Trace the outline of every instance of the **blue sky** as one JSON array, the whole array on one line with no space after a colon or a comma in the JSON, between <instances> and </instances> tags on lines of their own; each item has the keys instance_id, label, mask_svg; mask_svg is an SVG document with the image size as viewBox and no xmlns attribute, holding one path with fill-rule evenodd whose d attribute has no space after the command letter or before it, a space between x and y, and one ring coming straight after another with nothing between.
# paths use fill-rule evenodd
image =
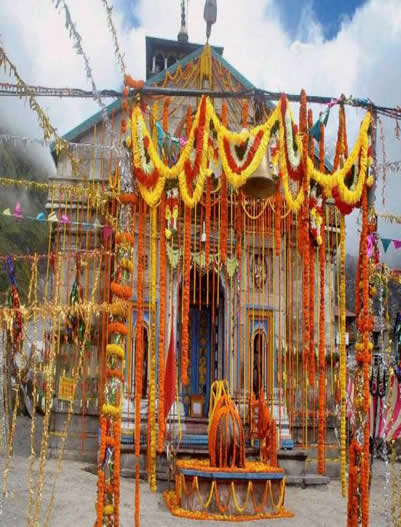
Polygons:
<instances>
[{"instance_id":1,"label":"blue sky","mask_svg":"<svg viewBox=\"0 0 401 527\"><path fill-rule=\"evenodd\" d=\"M305 8L310 8L315 18L321 26L324 39L331 40L336 36L344 19L352 18L356 9L364 4L366 0L309 0L305 1L295 0L276 0L275 4L278 9L282 26L292 39L302 38L300 23L302 19L302 14Z\"/></svg>"},{"instance_id":2,"label":"blue sky","mask_svg":"<svg viewBox=\"0 0 401 527\"><path fill-rule=\"evenodd\" d=\"M218 18L212 31L211 44L224 46L224 57L239 71L256 86L270 90L297 94L303 87L307 93L337 97L341 94L368 97L378 104L392 106L400 105L401 68L396 68L401 52L401 0L218 0ZM56 10L53 3L34 0L2 0L0 4L0 20L8 20L1 30L1 41L23 79L30 84L90 88L81 55L77 55L65 26L64 13ZM180 25L180 0L108 0L114 5L113 17L128 72L138 79L145 78L145 35L176 39ZM82 38L82 44L90 60L91 69L98 88L121 88L121 75L101 1L67 0L73 19ZM51 121L61 134L73 128L100 108L90 100L45 98L40 100ZM42 137L35 114L21 101L4 98L0 103L0 120L15 134L30 137ZM205 42L205 25L203 21L204 0L189 0L189 34L191 42ZM400 214L399 191L399 177L387 175L386 206L381 204L381 191L377 209ZM387 160L401 160L401 143L394 138L394 123L384 119ZM354 141L364 112L349 107L347 114L350 147ZM328 155L330 159L336 136L337 113L337 108L331 112L327 134ZM399 225L380 222L380 235L401 239L401 229ZM400 252L388 250L387 258L395 257L399 268ZM43 160L54 171L49 153L43 151ZM0 79L10 83L10 77L0 71ZM314 106L314 116L322 109ZM379 157L383 148L379 142Z\"/></svg>"},{"instance_id":3,"label":"blue sky","mask_svg":"<svg viewBox=\"0 0 401 527\"><path fill-rule=\"evenodd\" d=\"M341 26L342 21L352 18L357 8L362 6L367 0L274 0L274 6L279 15L282 26L292 40L298 39L303 40L302 22L305 15L312 14L314 18L321 26L322 32L324 39L329 40L335 38ZM116 0L114 3L116 9L119 9L126 14L125 24L131 27L137 27L141 26L141 21L138 15L138 4L139 0ZM203 5L204 0L190 0L193 2L201 2ZM180 0L177 0L177 12L179 9Z\"/></svg>"}]
</instances>

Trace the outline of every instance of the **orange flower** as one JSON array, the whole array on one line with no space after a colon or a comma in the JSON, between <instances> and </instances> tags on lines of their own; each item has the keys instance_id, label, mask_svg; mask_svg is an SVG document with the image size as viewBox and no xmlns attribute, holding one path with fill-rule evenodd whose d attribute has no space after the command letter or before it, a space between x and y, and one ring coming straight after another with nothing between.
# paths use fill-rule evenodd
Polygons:
<instances>
[{"instance_id":1,"label":"orange flower","mask_svg":"<svg viewBox=\"0 0 401 527\"><path fill-rule=\"evenodd\" d=\"M166 97L164 102L163 115L163 129L166 134L168 131L168 117L169 117L168 113L169 111L170 97Z\"/></svg>"},{"instance_id":2,"label":"orange flower","mask_svg":"<svg viewBox=\"0 0 401 527\"><path fill-rule=\"evenodd\" d=\"M166 204L165 195L163 194L160 207L160 259L159 257L160 287L159 330L159 351L158 355L159 359L159 369L158 373L159 379L159 397L158 420L159 426L158 449L161 454L163 448L163 443L165 431L164 402L164 386L165 364L165 359L164 355L165 349L165 336L166 300L166 271L167 267L166 250L166 238L164 234L166 227Z\"/></svg>"},{"instance_id":3,"label":"orange flower","mask_svg":"<svg viewBox=\"0 0 401 527\"><path fill-rule=\"evenodd\" d=\"M121 204L128 205L135 205L137 202L137 196L134 194L120 194L119 196L119 200Z\"/></svg>"},{"instance_id":4,"label":"orange flower","mask_svg":"<svg viewBox=\"0 0 401 527\"><path fill-rule=\"evenodd\" d=\"M227 127L227 106L225 102L226 101L223 101L222 106L221 121L223 125L223 126Z\"/></svg>"},{"instance_id":5,"label":"orange flower","mask_svg":"<svg viewBox=\"0 0 401 527\"><path fill-rule=\"evenodd\" d=\"M186 134L188 138L189 136L191 131L192 125L192 109L191 105L188 105L187 109L186 122Z\"/></svg>"},{"instance_id":6,"label":"orange flower","mask_svg":"<svg viewBox=\"0 0 401 527\"><path fill-rule=\"evenodd\" d=\"M209 263L210 247L210 238L211 216L211 179L212 178L208 177L206 183L206 193L205 216L205 233L206 237L205 246L205 266L207 270Z\"/></svg>"},{"instance_id":7,"label":"orange flower","mask_svg":"<svg viewBox=\"0 0 401 527\"><path fill-rule=\"evenodd\" d=\"M314 244L311 240L309 243L310 249L310 256L309 293L309 359L308 363L309 367L309 381L310 385L314 387L315 383L315 336L314 332L315 326L315 319L314 315L315 301L315 248Z\"/></svg>"},{"instance_id":8,"label":"orange flower","mask_svg":"<svg viewBox=\"0 0 401 527\"><path fill-rule=\"evenodd\" d=\"M109 336L113 333L119 333L122 335L127 335L128 331L126 325L120 322L113 322L109 324L107 328Z\"/></svg>"},{"instance_id":9,"label":"orange flower","mask_svg":"<svg viewBox=\"0 0 401 527\"><path fill-rule=\"evenodd\" d=\"M221 177L221 196L220 219L220 250L221 262L224 264L227 258L227 248L228 226L228 197L227 180L224 172L222 172Z\"/></svg>"},{"instance_id":10,"label":"orange flower","mask_svg":"<svg viewBox=\"0 0 401 527\"><path fill-rule=\"evenodd\" d=\"M144 261L143 257L144 245L144 218L145 214L143 201L140 201L138 226L137 271L137 313L135 357L135 422L135 454L138 458L140 454L140 407L142 391L143 348L143 289Z\"/></svg>"},{"instance_id":11,"label":"orange flower","mask_svg":"<svg viewBox=\"0 0 401 527\"><path fill-rule=\"evenodd\" d=\"M248 101L246 98L243 102L242 109L242 128L247 128L248 122L248 116L249 106Z\"/></svg>"},{"instance_id":12,"label":"orange flower","mask_svg":"<svg viewBox=\"0 0 401 527\"><path fill-rule=\"evenodd\" d=\"M111 292L115 295L119 297L127 300L131 299L132 295L132 288L128 286L121 285L115 282L112 282L110 286Z\"/></svg>"},{"instance_id":13,"label":"orange flower","mask_svg":"<svg viewBox=\"0 0 401 527\"><path fill-rule=\"evenodd\" d=\"M319 248L320 289L319 318L319 396L318 419L318 470L319 474L325 473L325 436L326 414L326 371L325 348L325 268L326 262L325 233L324 220L321 226L322 234L322 242Z\"/></svg>"},{"instance_id":14,"label":"orange flower","mask_svg":"<svg viewBox=\"0 0 401 527\"><path fill-rule=\"evenodd\" d=\"M277 193L273 198L273 200L275 207L274 227L275 245L275 251L277 256L279 256L281 252L281 227L282 205L282 198L280 193Z\"/></svg>"},{"instance_id":15,"label":"orange flower","mask_svg":"<svg viewBox=\"0 0 401 527\"><path fill-rule=\"evenodd\" d=\"M189 322L190 294L190 282L191 260L191 209L185 206L184 231L184 257L183 280L183 292L182 331L181 367L181 377L183 385L187 387L188 381L188 360L189 338L188 324Z\"/></svg>"}]
</instances>

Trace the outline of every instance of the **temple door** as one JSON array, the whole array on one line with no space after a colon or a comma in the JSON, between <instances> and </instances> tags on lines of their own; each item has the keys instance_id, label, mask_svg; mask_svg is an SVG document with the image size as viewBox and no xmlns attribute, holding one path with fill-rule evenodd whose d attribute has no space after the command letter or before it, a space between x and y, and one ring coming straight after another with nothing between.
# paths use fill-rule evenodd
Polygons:
<instances>
[{"instance_id":1,"label":"temple door","mask_svg":"<svg viewBox=\"0 0 401 527\"><path fill-rule=\"evenodd\" d=\"M189 369L188 374L190 381L187 387L183 389L183 398L186 416L191 416L191 397L194 395L201 395L203 399L203 416L207 416L208 412L210 381L210 363L211 341L211 318L210 307L202 306L201 310L197 307L191 307L189 321L189 342L190 346L189 355L190 360L188 365Z\"/></svg>"}]
</instances>

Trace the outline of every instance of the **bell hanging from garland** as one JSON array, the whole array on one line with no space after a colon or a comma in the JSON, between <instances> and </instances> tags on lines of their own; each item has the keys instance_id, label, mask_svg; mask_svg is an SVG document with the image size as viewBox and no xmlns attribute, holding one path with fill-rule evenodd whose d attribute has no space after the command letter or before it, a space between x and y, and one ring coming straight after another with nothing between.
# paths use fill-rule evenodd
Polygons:
<instances>
[{"instance_id":1,"label":"bell hanging from garland","mask_svg":"<svg viewBox=\"0 0 401 527\"><path fill-rule=\"evenodd\" d=\"M248 178L242 189L245 194L251 198L262 199L268 198L276 193L278 185L278 181L273 172L273 166L270 157L270 148L268 148L265 155L264 155L260 164L254 173L250 176Z\"/></svg>"}]
</instances>

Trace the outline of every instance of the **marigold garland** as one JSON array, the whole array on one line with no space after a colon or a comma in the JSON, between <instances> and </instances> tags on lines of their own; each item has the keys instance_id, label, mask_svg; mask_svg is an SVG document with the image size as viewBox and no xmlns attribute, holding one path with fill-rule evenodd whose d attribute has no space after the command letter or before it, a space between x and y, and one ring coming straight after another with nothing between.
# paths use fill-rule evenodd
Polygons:
<instances>
[{"instance_id":1,"label":"marigold garland","mask_svg":"<svg viewBox=\"0 0 401 527\"><path fill-rule=\"evenodd\" d=\"M118 232L116 235L116 244L126 243L132 246L134 245L134 238L130 233L126 232Z\"/></svg>"},{"instance_id":2,"label":"marigold garland","mask_svg":"<svg viewBox=\"0 0 401 527\"><path fill-rule=\"evenodd\" d=\"M190 134L192 125L192 109L191 105L188 105L187 109L186 122L186 132L187 138Z\"/></svg>"},{"instance_id":3,"label":"marigold garland","mask_svg":"<svg viewBox=\"0 0 401 527\"><path fill-rule=\"evenodd\" d=\"M132 288L128 286L117 284L119 283L113 282L112 282L110 286L111 292L118 297L121 298L128 300L131 299L132 295Z\"/></svg>"},{"instance_id":4,"label":"marigold garland","mask_svg":"<svg viewBox=\"0 0 401 527\"><path fill-rule=\"evenodd\" d=\"M301 189L295 199L291 195L288 178L298 174L301 166L308 180L312 179L321 186L324 194L329 196L335 189L338 203L353 207L358 205L366 179L366 171L368 136L371 119L369 112L363 120L358 138L353 150L346 160L343 167L328 176L315 168L313 159L309 156L307 146L301 154L302 162L297 158L302 142L308 142L307 133L302 131L306 122L305 110L302 110L300 128L304 135L302 139L298 133L295 134L293 143L286 141L288 132L293 135L291 122L292 115L284 95L280 102L264 124L258 126L251 130L238 133L230 132L218 118L209 99L203 97L198 109L187 142L183 147L176 163L171 166L166 165L160 158L147 130L141 110L137 105L132 112L131 121L133 157L134 173L143 174L139 187L143 197L149 205L154 206L160 198L163 191L166 179L181 179L180 189L186 205L192 207L200 200L205 177L202 173L206 170L209 144L209 130L212 122L217 135L217 150L228 181L235 189L242 186L259 165L269 142L273 127L277 122L279 139L278 156L284 193L288 208L297 211L304 200L305 189ZM192 171L192 179L198 175L204 178L196 185L201 187L192 197L188 190L188 185L184 185L183 175L194 150L195 140L197 154L202 158ZM351 189L346 186L345 181L354 164L360 166L355 185ZM246 145L246 153L242 160L234 160L235 152L234 146ZM205 139L202 144L198 139L199 134ZM145 159L144 147L148 155ZM205 125L199 126L203 120Z\"/></svg>"},{"instance_id":5,"label":"marigold garland","mask_svg":"<svg viewBox=\"0 0 401 527\"><path fill-rule=\"evenodd\" d=\"M246 98L243 102L242 107L242 126L243 128L247 128L248 122L248 118L249 106L248 101Z\"/></svg>"},{"instance_id":6,"label":"marigold garland","mask_svg":"<svg viewBox=\"0 0 401 527\"><path fill-rule=\"evenodd\" d=\"M109 335L113 333L119 333L122 335L127 335L128 331L126 325L120 322L113 322L108 324L107 328L108 332Z\"/></svg>"},{"instance_id":7,"label":"marigold garland","mask_svg":"<svg viewBox=\"0 0 401 527\"><path fill-rule=\"evenodd\" d=\"M325 278L326 256L326 247L325 224L323 221L322 228L323 235L322 242L319 247L319 270L320 288L319 311L319 384L318 388L319 392L318 423L318 474L324 474L325 470L325 436L326 414L326 360L325 337L326 332L325 323Z\"/></svg>"},{"instance_id":8,"label":"marigold garland","mask_svg":"<svg viewBox=\"0 0 401 527\"><path fill-rule=\"evenodd\" d=\"M172 513L177 516L195 519L207 520L240 521L246 521L260 519L267 519L289 517L294 515L284 508L285 486L285 477L280 484L280 496L278 502L274 504L273 494L270 480L266 481L261 503L257 506L254 494L254 485L252 481L248 482L246 497L242 506L239 504L235 489L235 482L232 480L229 490L228 496L224 505L220 501L218 485L217 480L212 480L208 498L205 503L200 495L198 477L194 476L192 480L191 488L188 490L184 474L178 474L176 478L176 491L166 491L163 495L167 505ZM190 497L195 493L197 495L199 502L204 510L200 511L194 511L182 508L181 503L182 495ZM238 515L225 514L232 499ZM275 512L262 512L266 504L268 495L270 497L271 505ZM244 514L249 502L249 497L251 497L254 510L253 514ZM215 499L213 507L217 506L219 513L213 513L206 511L211 506L213 495Z\"/></svg>"},{"instance_id":9,"label":"marigold garland","mask_svg":"<svg viewBox=\"0 0 401 527\"><path fill-rule=\"evenodd\" d=\"M119 417L121 414L121 407L110 404L104 404L102 408L102 411L103 415L114 417Z\"/></svg>"},{"instance_id":10,"label":"marigold garland","mask_svg":"<svg viewBox=\"0 0 401 527\"><path fill-rule=\"evenodd\" d=\"M225 101L223 100L222 106L221 119L222 124L227 128L228 127L227 116L227 105Z\"/></svg>"},{"instance_id":11,"label":"marigold garland","mask_svg":"<svg viewBox=\"0 0 401 527\"><path fill-rule=\"evenodd\" d=\"M163 449L165 430L164 405L164 386L165 364L165 339L166 317L166 277L167 265L166 238L164 234L166 229L166 201L164 195L161 200L159 221L160 223L160 246L159 269L160 302L159 311L159 321L158 366L158 381L159 395L158 400L159 404L158 409L158 422L159 426L158 445L158 451L161 453Z\"/></svg>"},{"instance_id":12,"label":"marigold garland","mask_svg":"<svg viewBox=\"0 0 401 527\"><path fill-rule=\"evenodd\" d=\"M278 193L273 197L274 203L275 212L274 219L274 230L275 248L275 252L278 257L281 252L281 227L282 205L282 196Z\"/></svg>"},{"instance_id":13,"label":"marigold garland","mask_svg":"<svg viewBox=\"0 0 401 527\"><path fill-rule=\"evenodd\" d=\"M152 491L156 491L156 457L157 453L156 444L156 418L155 414L156 398L156 346L157 316L156 293L157 271L157 208L151 210L151 275L150 280L151 292L151 311L152 315L151 324L151 347L150 370L150 382L148 416L148 426L150 426L150 444L149 455L150 463L149 480Z\"/></svg>"},{"instance_id":14,"label":"marigold garland","mask_svg":"<svg viewBox=\"0 0 401 527\"><path fill-rule=\"evenodd\" d=\"M143 202L140 202L139 210L138 229L137 266L137 319L135 341L135 438L136 473L135 484L135 526L139 527L140 496L139 483L139 467L140 445L140 433L141 429L140 425L141 413L142 377L143 363L143 289L144 267L144 220L145 212Z\"/></svg>"},{"instance_id":15,"label":"marigold garland","mask_svg":"<svg viewBox=\"0 0 401 527\"><path fill-rule=\"evenodd\" d=\"M115 526L119 526L119 516L120 494L120 448L119 448L121 441L121 424L119 420L115 420L113 424L114 447L114 461L113 480L114 508L115 513L114 522ZM122 383L124 380L123 376Z\"/></svg>"},{"instance_id":16,"label":"marigold garland","mask_svg":"<svg viewBox=\"0 0 401 527\"><path fill-rule=\"evenodd\" d=\"M308 294L309 306L309 326L310 330L309 339L309 359L308 363L309 369L309 383L313 388L315 385L315 365L316 361L315 356L315 264L316 266L315 257L315 246L311 240L309 244L310 248L310 261L309 284L310 289Z\"/></svg>"},{"instance_id":17,"label":"marigold garland","mask_svg":"<svg viewBox=\"0 0 401 527\"><path fill-rule=\"evenodd\" d=\"M109 355L114 355L120 358L120 359L124 359L125 354L124 350L120 345L116 344L112 343L114 344L108 344L106 347L106 354Z\"/></svg>"},{"instance_id":18,"label":"marigold garland","mask_svg":"<svg viewBox=\"0 0 401 527\"><path fill-rule=\"evenodd\" d=\"M120 203L126 205L136 205L137 201L137 196L134 194L120 194L118 200L119 198Z\"/></svg>"},{"instance_id":19,"label":"marigold garland","mask_svg":"<svg viewBox=\"0 0 401 527\"><path fill-rule=\"evenodd\" d=\"M168 131L168 116L170 101L170 97L166 97L164 101L163 114L163 129L166 134Z\"/></svg>"},{"instance_id":20,"label":"marigold garland","mask_svg":"<svg viewBox=\"0 0 401 527\"><path fill-rule=\"evenodd\" d=\"M340 372L339 376L340 382L340 427L341 467L341 483L343 496L345 496L346 488L346 342L345 338L346 326L346 288L345 265L345 220L343 214L340 217Z\"/></svg>"},{"instance_id":21,"label":"marigold garland","mask_svg":"<svg viewBox=\"0 0 401 527\"><path fill-rule=\"evenodd\" d=\"M246 473L250 472L261 473L267 472L284 473L284 469L277 466L268 465L260 461L247 460L244 467L220 467L212 466L209 460L205 459L194 458L190 459L179 459L176 464L178 472L181 469L196 469L197 471L212 472L223 472Z\"/></svg>"},{"instance_id":22,"label":"marigold garland","mask_svg":"<svg viewBox=\"0 0 401 527\"><path fill-rule=\"evenodd\" d=\"M209 264L210 248L210 238L211 216L211 180L212 179L208 178L206 184L206 194L205 217L205 238L206 236L205 245L205 266L207 270Z\"/></svg>"},{"instance_id":23,"label":"marigold garland","mask_svg":"<svg viewBox=\"0 0 401 527\"><path fill-rule=\"evenodd\" d=\"M220 250L221 262L225 265L227 258L227 249L228 227L228 198L227 181L224 172L221 175L221 189L220 224Z\"/></svg>"},{"instance_id":24,"label":"marigold garland","mask_svg":"<svg viewBox=\"0 0 401 527\"><path fill-rule=\"evenodd\" d=\"M181 379L184 386L187 386L188 382L188 360L189 338L189 330L188 326L189 322L190 294L190 282L191 260L191 209L185 206L184 217L184 256L183 279L183 296L182 300L183 304L182 315L182 337L181 360Z\"/></svg>"}]
</instances>

